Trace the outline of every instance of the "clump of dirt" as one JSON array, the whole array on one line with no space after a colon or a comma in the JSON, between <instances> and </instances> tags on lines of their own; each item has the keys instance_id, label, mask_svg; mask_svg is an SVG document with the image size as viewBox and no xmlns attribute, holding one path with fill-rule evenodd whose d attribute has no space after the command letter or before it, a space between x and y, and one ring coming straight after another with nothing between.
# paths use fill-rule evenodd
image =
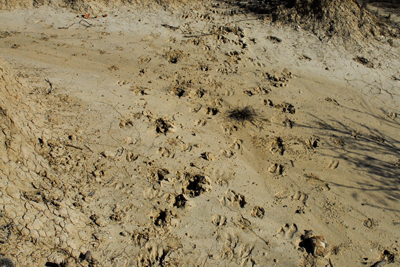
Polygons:
<instances>
[{"instance_id":1,"label":"clump of dirt","mask_svg":"<svg viewBox=\"0 0 400 267\"><path fill-rule=\"evenodd\" d=\"M165 53L165 57L169 63L175 64L179 62L178 61L184 57L184 54L182 50L172 50Z\"/></svg>"}]
</instances>

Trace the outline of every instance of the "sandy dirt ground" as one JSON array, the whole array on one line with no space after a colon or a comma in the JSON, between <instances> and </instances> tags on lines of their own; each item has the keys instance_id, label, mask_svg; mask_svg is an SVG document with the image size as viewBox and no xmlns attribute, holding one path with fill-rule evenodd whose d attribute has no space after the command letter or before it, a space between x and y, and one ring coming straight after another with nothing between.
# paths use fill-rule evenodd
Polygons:
<instances>
[{"instance_id":1,"label":"sandy dirt ground","mask_svg":"<svg viewBox=\"0 0 400 267\"><path fill-rule=\"evenodd\" d=\"M284 26L253 16L221 2L206 1L171 8L126 6L118 9L102 9L87 15L49 6L0 12L0 90L0 208L0 253L14 262L15 266L340 266L399 266L400 210L400 60L399 40L386 38L345 45L338 39L320 40L316 35L297 26Z\"/></svg>"}]
</instances>

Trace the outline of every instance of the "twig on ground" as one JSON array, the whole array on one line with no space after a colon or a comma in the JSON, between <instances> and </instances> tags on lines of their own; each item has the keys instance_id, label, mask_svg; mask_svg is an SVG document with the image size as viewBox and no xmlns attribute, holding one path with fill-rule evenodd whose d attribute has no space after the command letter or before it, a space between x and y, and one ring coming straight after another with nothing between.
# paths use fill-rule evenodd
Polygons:
<instances>
[{"instance_id":1,"label":"twig on ground","mask_svg":"<svg viewBox=\"0 0 400 267\"><path fill-rule=\"evenodd\" d=\"M185 35L182 37L187 38L196 38L200 37L214 35L212 34L202 34L198 35Z\"/></svg>"},{"instance_id":2,"label":"twig on ground","mask_svg":"<svg viewBox=\"0 0 400 267\"><path fill-rule=\"evenodd\" d=\"M89 146L85 144L84 146L90 151L93 153L95 152L89 147Z\"/></svg>"},{"instance_id":3,"label":"twig on ground","mask_svg":"<svg viewBox=\"0 0 400 267\"><path fill-rule=\"evenodd\" d=\"M49 84L50 88L47 90L47 94L50 94L53 90L53 86L51 82L50 82L48 78L44 80Z\"/></svg>"},{"instance_id":4,"label":"twig on ground","mask_svg":"<svg viewBox=\"0 0 400 267\"><path fill-rule=\"evenodd\" d=\"M58 27L58 29L68 29L74 25L77 24L79 24L85 27L86 30L88 28L94 25L92 24L87 21L83 19L82 19L77 23L72 23L71 25L64 27ZM82 21L86 23L86 25L85 25L81 23Z\"/></svg>"},{"instance_id":5,"label":"twig on ground","mask_svg":"<svg viewBox=\"0 0 400 267\"><path fill-rule=\"evenodd\" d=\"M166 28L170 29L174 31L180 29L179 27L169 25L165 24L162 24L160 25Z\"/></svg>"},{"instance_id":6,"label":"twig on ground","mask_svg":"<svg viewBox=\"0 0 400 267\"><path fill-rule=\"evenodd\" d=\"M83 148L70 144L65 144L65 146L71 147L76 149L83 150Z\"/></svg>"}]
</instances>

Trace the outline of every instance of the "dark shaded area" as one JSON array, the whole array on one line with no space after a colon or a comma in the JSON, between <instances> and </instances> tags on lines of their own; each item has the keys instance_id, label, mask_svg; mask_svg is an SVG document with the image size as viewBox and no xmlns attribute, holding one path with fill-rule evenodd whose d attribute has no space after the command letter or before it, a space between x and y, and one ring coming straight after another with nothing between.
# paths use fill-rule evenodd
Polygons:
<instances>
[{"instance_id":1,"label":"dark shaded area","mask_svg":"<svg viewBox=\"0 0 400 267\"><path fill-rule=\"evenodd\" d=\"M311 237L312 237L312 231L310 230L305 230L305 233L301 235L301 240L298 247L303 248L306 250L307 254L314 254L314 248L315 246L313 241Z\"/></svg>"},{"instance_id":2,"label":"dark shaded area","mask_svg":"<svg viewBox=\"0 0 400 267\"><path fill-rule=\"evenodd\" d=\"M391 136L382 130L380 130L384 127L374 128L362 124L362 131L356 131L349 125L360 126L360 123L356 121L344 121L334 117L323 120L314 115L309 114L314 117L314 121L309 125L295 125L295 127L303 127L312 129L325 143L319 148L319 153L324 156L334 157L345 161L354 167L357 171L362 172L369 181L362 182L358 182L357 186L349 186L338 183L329 182L331 185L364 191L376 192L380 192L385 199L389 201L399 202L400 198L400 136ZM400 125L399 121L383 115L379 116L360 111L355 109L341 106L349 112L354 112L359 113L360 117L368 119L377 119L381 122L382 126L389 127L396 132L400 132ZM385 202L375 208L385 209ZM361 203L365 205L373 206L367 203ZM391 210L396 212L400 212L400 210ZM383 110L381 114L386 114ZM352 196L357 199L356 195Z\"/></svg>"},{"instance_id":3,"label":"dark shaded area","mask_svg":"<svg viewBox=\"0 0 400 267\"><path fill-rule=\"evenodd\" d=\"M255 15L264 20L276 24L276 23L291 25L298 29L302 29L313 32L322 41L329 41L333 36L356 41L367 38L374 38L378 40L380 36L395 38L400 36L399 24L394 23L377 12L374 11L373 5L368 3L368 0L244 0L242 1L236 0L219 1L239 9L242 13ZM381 4L384 3L391 7L392 12L398 12L400 4L398 0L380 0Z\"/></svg>"},{"instance_id":4,"label":"dark shaded area","mask_svg":"<svg viewBox=\"0 0 400 267\"><path fill-rule=\"evenodd\" d=\"M0 266L3 267L13 267L15 266L12 260L6 257L2 258L0 260Z\"/></svg>"},{"instance_id":5,"label":"dark shaded area","mask_svg":"<svg viewBox=\"0 0 400 267\"><path fill-rule=\"evenodd\" d=\"M68 264L66 262L64 263L58 264L50 262L48 262L44 265L47 267L67 267Z\"/></svg>"},{"instance_id":6,"label":"dark shaded area","mask_svg":"<svg viewBox=\"0 0 400 267\"><path fill-rule=\"evenodd\" d=\"M207 191L205 185L210 185L210 183L203 174L197 174L195 175L190 175L183 189L183 191L191 197L195 197Z\"/></svg>"},{"instance_id":7,"label":"dark shaded area","mask_svg":"<svg viewBox=\"0 0 400 267\"><path fill-rule=\"evenodd\" d=\"M173 205L174 206L178 208L184 208L186 204L187 200L183 194L178 194L180 195L175 196L175 201Z\"/></svg>"}]
</instances>

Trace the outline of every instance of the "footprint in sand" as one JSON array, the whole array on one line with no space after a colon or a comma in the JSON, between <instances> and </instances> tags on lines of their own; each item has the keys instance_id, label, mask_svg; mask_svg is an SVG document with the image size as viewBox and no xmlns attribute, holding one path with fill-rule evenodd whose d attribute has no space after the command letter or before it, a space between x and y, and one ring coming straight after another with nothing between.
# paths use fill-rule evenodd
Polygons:
<instances>
[{"instance_id":1,"label":"footprint in sand","mask_svg":"<svg viewBox=\"0 0 400 267\"><path fill-rule=\"evenodd\" d=\"M332 159L328 165L328 168L332 169L336 169L338 167L339 163L339 161L335 159Z\"/></svg>"},{"instance_id":2,"label":"footprint in sand","mask_svg":"<svg viewBox=\"0 0 400 267\"><path fill-rule=\"evenodd\" d=\"M173 150L163 147L159 147L161 148L158 148L158 153L163 157L174 158L175 156L175 154Z\"/></svg>"},{"instance_id":3,"label":"footprint in sand","mask_svg":"<svg viewBox=\"0 0 400 267\"><path fill-rule=\"evenodd\" d=\"M223 150L222 153L222 155L226 157L227 158L231 158L235 156L237 154L231 150Z\"/></svg>"},{"instance_id":4,"label":"footprint in sand","mask_svg":"<svg viewBox=\"0 0 400 267\"><path fill-rule=\"evenodd\" d=\"M256 217L262 219L264 217L265 213L265 209L262 207L258 206L254 206L251 212L251 216L254 217Z\"/></svg>"},{"instance_id":5,"label":"footprint in sand","mask_svg":"<svg viewBox=\"0 0 400 267\"><path fill-rule=\"evenodd\" d=\"M225 194L225 196L221 199L220 203L226 206L226 205L231 204L231 206L238 206L243 209L246 203L245 198L245 196L232 190L228 189Z\"/></svg>"},{"instance_id":6,"label":"footprint in sand","mask_svg":"<svg viewBox=\"0 0 400 267\"><path fill-rule=\"evenodd\" d=\"M217 214L216 213L213 217L212 222L215 226L222 226L226 224L227 223L227 219L226 216Z\"/></svg>"},{"instance_id":7,"label":"footprint in sand","mask_svg":"<svg viewBox=\"0 0 400 267\"><path fill-rule=\"evenodd\" d=\"M277 203L282 201L284 199L290 198L291 201L299 201L303 203L303 205L306 205L306 200L307 202L309 195L301 191L295 191L295 192L288 190L283 190L279 192L274 196Z\"/></svg>"},{"instance_id":8,"label":"footprint in sand","mask_svg":"<svg viewBox=\"0 0 400 267\"><path fill-rule=\"evenodd\" d=\"M200 120L196 120L194 123L195 126L205 126L207 122L208 121L204 120L198 119Z\"/></svg>"},{"instance_id":9,"label":"footprint in sand","mask_svg":"<svg viewBox=\"0 0 400 267\"><path fill-rule=\"evenodd\" d=\"M243 140L239 139L235 139L233 143L230 146L231 149L236 150L240 150L241 148L241 146L243 142Z\"/></svg>"},{"instance_id":10,"label":"footprint in sand","mask_svg":"<svg viewBox=\"0 0 400 267\"><path fill-rule=\"evenodd\" d=\"M292 239L294 236L298 231L297 225L295 224L290 224L290 225L286 223L285 225L280 228L277 232L277 236L280 237L282 237L286 239Z\"/></svg>"},{"instance_id":11,"label":"footprint in sand","mask_svg":"<svg viewBox=\"0 0 400 267\"><path fill-rule=\"evenodd\" d=\"M275 174L282 175L284 171L284 166L281 165L277 163L275 163L271 165L268 170L269 172Z\"/></svg>"},{"instance_id":12,"label":"footprint in sand","mask_svg":"<svg viewBox=\"0 0 400 267\"><path fill-rule=\"evenodd\" d=\"M230 96L234 95L234 91L226 90L225 92L225 96Z\"/></svg>"}]
</instances>

